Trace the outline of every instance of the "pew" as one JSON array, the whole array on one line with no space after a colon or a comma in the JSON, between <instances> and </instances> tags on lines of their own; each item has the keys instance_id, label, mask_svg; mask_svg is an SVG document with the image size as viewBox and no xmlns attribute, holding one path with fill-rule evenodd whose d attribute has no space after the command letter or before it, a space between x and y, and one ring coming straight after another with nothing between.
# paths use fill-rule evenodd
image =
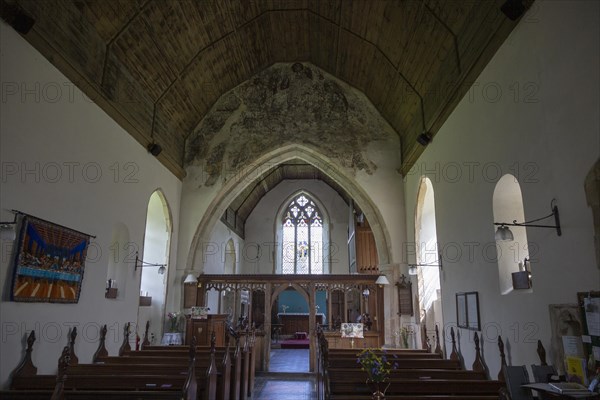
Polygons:
<instances>
[{"instance_id":1,"label":"pew","mask_svg":"<svg viewBox=\"0 0 600 400\"><path fill-rule=\"evenodd\" d=\"M466 370L462 367L461 358L457 353L453 329L451 329L452 343L452 352L449 359L444 359L438 345L433 353L423 350L386 349L385 353L389 359L398 364L397 368L391 371L387 381L385 398L389 400L427 400L448 399L481 400L497 400L501 389L506 385L498 380L489 380L482 362L479 345L479 337L475 334L476 359L471 370ZM367 376L356 361L361 349L329 349L327 341L320 328L317 328L317 398L333 400L340 399L350 400L357 399L371 399L373 390L366 382Z\"/></svg>"},{"instance_id":2,"label":"pew","mask_svg":"<svg viewBox=\"0 0 600 400\"><path fill-rule=\"evenodd\" d=\"M75 398L104 399L174 399L197 400L200 393L204 393L204 399L216 399L216 369L214 359L214 345L212 349L210 366L214 366L213 371L207 370L206 379L196 372L196 345L191 345L188 352L187 361L175 375L172 368L165 368L164 364L153 368L154 373L148 373L142 364L130 371L108 370L114 365L102 364L83 365L71 360L71 351L76 334L72 335L69 345L65 347L59 359L57 375L37 375L37 370L31 361L31 354L36 333L32 332L28 337L26 355L18 368L14 371L10 390L0 392L2 399L43 399L59 400ZM161 374L158 367L162 367Z\"/></svg>"},{"instance_id":3,"label":"pew","mask_svg":"<svg viewBox=\"0 0 600 400\"><path fill-rule=\"evenodd\" d=\"M196 378L193 372L193 362L190 362L192 374L187 374L181 377L177 377L174 381L181 380L181 384L172 387L173 378L168 376L156 377L158 382L169 382L169 387L152 388L151 392L146 386L149 381L148 376L124 375L109 375L101 377L94 375L67 375L67 369L69 368L70 354L69 346L65 346L59 359L57 375L33 375L23 381L28 384L24 387L20 387L19 379L14 382L11 390L0 392L1 397L6 400L15 399L43 399L47 400L82 399L107 399L111 400L122 399L178 399L197 400ZM193 349L189 349L192 355Z\"/></svg>"}]
</instances>

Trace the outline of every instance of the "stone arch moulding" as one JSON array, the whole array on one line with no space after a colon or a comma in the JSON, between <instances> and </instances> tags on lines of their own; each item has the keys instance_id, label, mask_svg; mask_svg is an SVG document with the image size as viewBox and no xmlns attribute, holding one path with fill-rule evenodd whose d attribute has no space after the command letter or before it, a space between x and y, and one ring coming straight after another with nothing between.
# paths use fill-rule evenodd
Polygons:
<instances>
[{"instance_id":1,"label":"stone arch moulding","mask_svg":"<svg viewBox=\"0 0 600 400\"><path fill-rule=\"evenodd\" d=\"M382 216L368 195L352 177L343 172L341 167L328 158L309 147L297 144L291 144L277 149L260 157L237 175L237 179L232 179L224 183L223 187L210 204L199 223L191 243L186 263L186 269L202 272L204 267L201 255L201 245L209 240L211 231L229 205L246 187L250 185L267 169L273 168L280 164L293 159L300 159L314 166L330 177L352 196L354 200L360 207L371 225L376 244L380 264L384 265L391 263L391 254L389 233Z\"/></svg>"},{"instance_id":2,"label":"stone arch moulding","mask_svg":"<svg viewBox=\"0 0 600 400\"><path fill-rule=\"evenodd\" d=\"M146 213L145 215L147 215L151 197L155 192L161 200L163 206L163 210L166 220L168 231L171 236L173 232L173 218L172 213L169 202L167 199L163 189L159 187L155 189L149 194L147 198ZM144 233L146 229L146 226L144 226ZM145 224L148 222L146 220ZM144 239L145 241L145 236Z\"/></svg>"}]
</instances>

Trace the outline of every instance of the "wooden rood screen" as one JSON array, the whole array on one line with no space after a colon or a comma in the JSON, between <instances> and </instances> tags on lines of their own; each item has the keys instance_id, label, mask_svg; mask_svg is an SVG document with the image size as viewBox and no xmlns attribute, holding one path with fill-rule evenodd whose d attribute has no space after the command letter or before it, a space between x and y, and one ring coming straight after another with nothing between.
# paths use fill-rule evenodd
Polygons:
<instances>
[{"instance_id":1,"label":"wooden rood screen","mask_svg":"<svg viewBox=\"0 0 600 400\"><path fill-rule=\"evenodd\" d=\"M342 340L339 330L339 324L345 322L357 322L356 317L368 314L371 321L370 330L365 333L365 346L381 346L384 342L384 323L383 290L375 282L379 276L371 274L346 275L268 275L200 275L196 289L185 287L187 291L185 298L195 299L195 306L205 306L207 293L212 290L222 293L231 293L235 296L233 315L247 320L249 325L263 330L265 334L261 369L268 370L271 339L274 325L279 325L272 319L281 311L273 308L280 294L285 290L293 287L308 303L308 337L310 341L310 369L314 372L316 363L316 342L317 314L323 314L321 324L334 347L350 346L350 342ZM326 293L326 310L316 309L316 294L320 291Z\"/></svg>"}]
</instances>

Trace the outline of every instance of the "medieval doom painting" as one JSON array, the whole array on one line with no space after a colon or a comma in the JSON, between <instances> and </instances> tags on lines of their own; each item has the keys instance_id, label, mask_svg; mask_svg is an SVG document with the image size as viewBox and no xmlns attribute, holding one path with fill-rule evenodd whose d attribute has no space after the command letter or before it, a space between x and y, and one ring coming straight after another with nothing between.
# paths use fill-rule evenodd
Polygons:
<instances>
[{"instance_id":1,"label":"medieval doom painting","mask_svg":"<svg viewBox=\"0 0 600 400\"><path fill-rule=\"evenodd\" d=\"M11 293L11 300L22 302L45 302L78 303L83 278L85 257L90 237L82 233L29 216L23 216L18 245L16 252Z\"/></svg>"}]
</instances>

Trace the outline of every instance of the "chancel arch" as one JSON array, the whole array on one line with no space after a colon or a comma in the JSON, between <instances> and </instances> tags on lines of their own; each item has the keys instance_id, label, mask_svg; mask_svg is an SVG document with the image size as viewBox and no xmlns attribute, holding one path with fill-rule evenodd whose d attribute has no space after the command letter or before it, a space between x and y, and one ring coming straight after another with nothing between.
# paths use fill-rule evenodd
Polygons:
<instances>
[{"instance_id":1,"label":"chancel arch","mask_svg":"<svg viewBox=\"0 0 600 400\"><path fill-rule=\"evenodd\" d=\"M335 163L320 153L304 145L294 144L284 146L261 157L239 172L235 179L231 179L225 182L222 188L207 208L198 224L190 246L186 264L186 269L202 272L204 268L204 259L203 254L204 248L211 240L210 236L214 226L219 221L229 205L249 186L254 184L262 175L267 173L278 165L291 160L301 160L312 165L334 181L353 198L354 202L359 206L370 224L374 237L380 264L389 264L391 261L389 233L379 211L363 188L342 168L333 167Z\"/></svg>"}]
</instances>

